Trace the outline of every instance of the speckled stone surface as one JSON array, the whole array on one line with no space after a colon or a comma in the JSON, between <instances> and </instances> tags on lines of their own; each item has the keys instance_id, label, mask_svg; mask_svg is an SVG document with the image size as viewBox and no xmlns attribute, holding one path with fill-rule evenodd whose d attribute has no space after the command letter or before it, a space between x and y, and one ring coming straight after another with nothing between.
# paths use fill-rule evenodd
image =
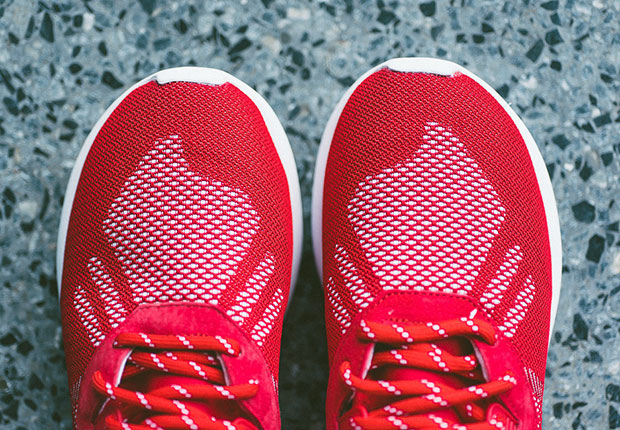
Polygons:
<instances>
[{"instance_id":1,"label":"speckled stone surface","mask_svg":"<svg viewBox=\"0 0 620 430\"><path fill-rule=\"evenodd\" d=\"M620 213L616 199L620 196L620 4L617 0L503 1L458 0L416 3L387 0L305 1L264 0L187 2L157 0L123 1L0 1L0 321L0 429L69 429L70 416L55 278L55 238L63 194L74 158L91 126L122 89L158 69L184 65L212 66L231 72L257 89L271 103L288 132L297 160L308 221L312 172L320 135L332 108L347 86L371 66L395 56L434 56L462 63L497 89L523 118L541 148L551 175L559 206L565 255L563 289L549 356L544 405L544 429L620 429ZM293 304L285 323L281 369L282 415L285 429L322 429L327 368L322 298L307 235L303 265Z\"/></svg>"}]
</instances>

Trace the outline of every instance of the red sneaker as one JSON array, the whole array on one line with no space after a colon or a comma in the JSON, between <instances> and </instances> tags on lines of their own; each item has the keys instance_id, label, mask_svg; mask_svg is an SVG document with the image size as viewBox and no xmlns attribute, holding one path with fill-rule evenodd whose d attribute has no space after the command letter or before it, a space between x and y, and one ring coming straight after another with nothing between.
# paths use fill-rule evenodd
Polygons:
<instances>
[{"instance_id":1,"label":"red sneaker","mask_svg":"<svg viewBox=\"0 0 620 430\"><path fill-rule=\"evenodd\" d=\"M282 319L300 260L302 226L300 194L293 154L276 115L263 98L245 84L222 71L200 68L177 68L156 73L135 85L119 98L98 121L77 158L66 193L58 241L58 268L64 341L76 429L280 429L277 381Z\"/></svg>"},{"instance_id":2,"label":"red sneaker","mask_svg":"<svg viewBox=\"0 0 620 430\"><path fill-rule=\"evenodd\" d=\"M543 386L549 335L557 307L561 273L561 246L557 212L551 184L542 158L530 133L514 111L490 86L460 66L440 59L394 59L371 70L350 88L332 114L322 139L316 170L313 197L313 236L315 253L325 287L326 322L331 370L327 398L327 429L532 429L540 427Z\"/></svg>"}]
</instances>

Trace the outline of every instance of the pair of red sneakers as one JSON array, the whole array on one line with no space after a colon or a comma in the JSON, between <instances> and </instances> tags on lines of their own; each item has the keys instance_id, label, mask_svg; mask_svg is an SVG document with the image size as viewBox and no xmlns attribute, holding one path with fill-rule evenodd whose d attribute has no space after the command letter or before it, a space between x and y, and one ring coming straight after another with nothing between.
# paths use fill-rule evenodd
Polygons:
<instances>
[{"instance_id":1,"label":"pair of red sneakers","mask_svg":"<svg viewBox=\"0 0 620 430\"><path fill-rule=\"evenodd\" d=\"M560 291L561 249L557 211L546 167L530 133L508 104L483 81L458 65L433 58L394 59L369 71L350 88L334 110L323 135L314 178L312 228L315 256L324 284L330 371L326 412L328 429L534 429L540 427L542 396L548 341ZM202 68L177 68L156 73L130 88L105 112L88 137L72 173L64 203L58 243L58 267L64 339L75 427L80 430L280 429L277 383L282 322L302 254L302 208L295 162L285 132L268 103L247 85L221 71Z\"/></svg>"}]
</instances>

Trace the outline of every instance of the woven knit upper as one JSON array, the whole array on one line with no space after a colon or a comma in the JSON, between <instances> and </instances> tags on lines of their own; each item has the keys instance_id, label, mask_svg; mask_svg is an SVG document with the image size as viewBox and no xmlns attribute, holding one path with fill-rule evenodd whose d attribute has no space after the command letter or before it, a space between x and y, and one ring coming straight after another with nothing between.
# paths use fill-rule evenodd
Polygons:
<instances>
[{"instance_id":1,"label":"woven knit upper","mask_svg":"<svg viewBox=\"0 0 620 430\"><path fill-rule=\"evenodd\" d=\"M80 379L94 351L110 330L116 327L141 304L176 302L211 303L223 309L261 349L276 380L282 320L289 293L292 253L292 222L288 183L282 164L259 109L246 94L230 83L216 86L185 82L174 82L161 85L152 80L132 91L111 114L96 137L84 164L72 208L64 257L61 301L64 339L70 382L75 406Z\"/></svg>"},{"instance_id":2,"label":"woven knit upper","mask_svg":"<svg viewBox=\"0 0 620 430\"><path fill-rule=\"evenodd\" d=\"M515 123L493 96L471 78L459 73L450 77L431 74L397 72L384 68L373 73L356 88L342 111L331 144L326 167L323 195L323 238L322 247L329 353L332 360L343 336L354 336L353 319L370 304L379 292L387 290L431 291L470 296L516 348L531 386L538 415L541 407L548 338L549 312L551 300L551 260L546 218L540 190L528 150Z\"/></svg>"}]
</instances>

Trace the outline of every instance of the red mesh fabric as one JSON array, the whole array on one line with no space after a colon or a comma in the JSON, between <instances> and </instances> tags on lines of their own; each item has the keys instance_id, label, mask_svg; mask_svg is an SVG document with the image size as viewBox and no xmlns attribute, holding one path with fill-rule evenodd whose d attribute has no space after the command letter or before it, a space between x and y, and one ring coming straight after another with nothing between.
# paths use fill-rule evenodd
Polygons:
<instances>
[{"instance_id":1,"label":"red mesh fabric","mask_svg":"<svg viewBox=\"0 0 620 430\"><path fill-rule=\"evenodd\" d=\"M354 316L369 303L378 291L385 289L413 289L462 294L474 297L516 347L535 392L541 399L547 349L547 330L551 297L551 260L544 207L530 156L516 125L494 97L469 77L459 74L453 77L395 72L384 68L369 76L353 93L343 111L336 128L327 162L323 200L323 259L329 351L331 357Z\"/></svg>"},{"instance_id":2,"label":"red mesh fabric","mask_svg":"<svg viewBox=\"0 0 620 430\"><path fill-rule=\"evenodd\" d=\"M70 385L76 388L95 348L112 328L121 323L129 313L142 303L181 301L215 303L223 309L260 345L277 379L282 319L289 292L292 254L292 218L287 180L279 157L259 110L247 96L231 84L215 86L179 82L162 85L150 82L134 90L114 111L100 131L87 157L79 182L70 219L64 259L61 301L64 339Z\"/></svg>"}]
</instances>

